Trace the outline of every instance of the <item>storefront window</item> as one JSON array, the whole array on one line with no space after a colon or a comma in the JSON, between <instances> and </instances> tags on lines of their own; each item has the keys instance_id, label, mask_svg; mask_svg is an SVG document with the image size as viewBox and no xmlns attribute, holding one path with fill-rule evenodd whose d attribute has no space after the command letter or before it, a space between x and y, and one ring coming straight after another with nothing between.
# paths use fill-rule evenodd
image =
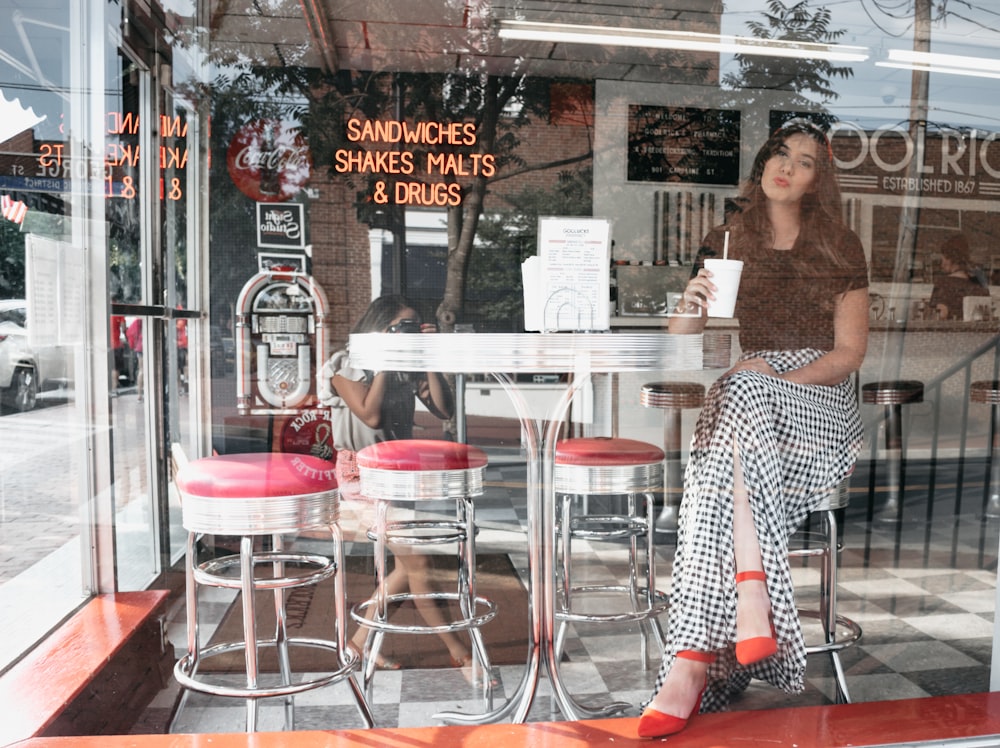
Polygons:
<instances>
[{"instance_id":1,"label":"storefront window","mask_svg":"<svg viewBox=\"0 0 1000 748\"><path fill-rule=\"evenodd\" d=\"M896 517L880 516L886 500L885 410L865 403L865 447L855 475L853 527L870 558L924 565L944 554L942 572L993 571L1000 499L989 485L990 413L970 400L971 382L998 378L1000 266L995 198L1000 191L995 14L984 7L920 0L892 8L866 2L789 2L636 4L419 1L357 4L160 0L149 17L124 18L135 9L94 0L46 10L15 10L0 1L0 103L10 130L0 132L0 351L14 339L66 348L59 368L0 357L0 385L7 400L0 427L12 447L0 481L1 527L13 547L29 522L34 550L19 555L0 596L34 565L72 542L99 553L74 548L59 580L73 601L96 589L144 587L176 553L181 534L164 458L176 442L190 455L318 447L291 434L298 413L324 409L316 374L375 295L403 293L442 333L524 331L523 263L538 254L542 218L601 218L612 225L606 299L610 331L663 329L706 234L730 215L759 144L789 119L808 119L829 133L846 222L861 238L870 269L869 350L856 382L908 379L921 381L926 397L903 410L905 500ZM663 436L661 416L635 404L642 378L626 374L612 387L609 422L624 435L656 442ZM709 325L734 347L721 355L727 363L739 350L739 321ZM472 391L463 411L471 422L487 415L484 396ZM146 327L141 360L126 331L136 318ZM106 42L93 60L83 51L95 28ZM62 488L44 488L28 478L43 473ZM693 375L710 384L725 365ZM432 435L466 433L449 422Z\"/></svg>"},{"instance_id":2,"label":"storefront window","mask_svg":"<svg viewBox=\"0 0 1000 748\"><path fill-rule=\"evenodd\" d=\"M213 329L230 331L240 289L260 269L282 260L311 274L330 298L331 349L338 348L373 295L402 292L444 331L506 332L524 329L522 262L538 253L540 217L604 217L612 222L611 330L659 329L675 305L704 235L726 219L758 146L788 119L807 118L829 132L847 221L862 239L870 266L870 347L857 382L912 377L925 383L927 398L904 412L906 456L912 486L923 485L922 495L907 493L902 523L866 524L865 503L877 517L885 500L884 412L866 405L866 443L854 490L867 554L896 553L909 541L918 557L939 552L929 536L909 538L907 522L929 522L941 512L963 527L941 547L957 552L958 537L973 536L984 552L945 568L987 570L995 560L996 520L982 521L989 414L969 403L969 381L996 377L995 194L1000 166L996 113L990 95L996 34L988 11L920 1L892 12L859 1L832 5L761 2L733 9L707 0L675 9L629 6L614 10L596 4L414 3L401 16L397 5L369 5L359 16L329 5L308 45L286 36L276 16L256 5L252 23L234 12L214 16L206 42L212 64L211 276ZM275 417L239 412L235 385L213 389L213 443L220 451L275 446ZM962 235L978 301L944 314L931 299L935 283L949 273L942 247ZM661 422L635 403L641 377L622 376L611 421L630 436L659 441ZM476 394L465 405L474 419ZM738 341L736 328L718 328Z\"/></svg>"},{"instance_id":3,"label":"storefront window","mask_svg":"<svg viewBox=\"0 0 1000 748\"><path fill-rule=\"evenodd\" d=\"M166 318L193 311L192 335L201 336L196 295L188 298L187 279L191 241L185 222L186 202L194 191L186 181L186 113L162 92L170 69L144 45L137 26L130 26L119 3L67 3L30 10L0 6L4 19L0 81L5 128L0 139L0 196L3 210L0 285L3 417L5 464L0 483L4 545L11 549L3 572L4 638L0 667L16 658L93 593L147 588L156 581L168 553L170 508L166 490L163 418L169 413L176 425L171 438L190 441L190 414L180 402L179 343ZM170 350L170 389L163 386ZM170 261L162 255L165 242L170 242ZM163 293L169 267L170 295Z\"/></svg>"},{"instance_id":4,"label":"storefront window","mask_svg":"<svg viewBox=\"0 0 1000 748\"><path fill-rule=\"evenodd\" d=\"M5 405L0 421L5 462L0 473L0 529L6 549L0 592L4 633L0 667L6 666L99 588L102 563L111 561L111 545L103 546L98 529L110 515L108 394L110 378L110 344L108 262L103 196L107 185L103 154L105 115L93 119L93 112L106 111L103 94L106 69L120 78L112 44L104 57L86 58L69 52L115 17L110 8L60 3L29 9L5 8L0 46L5 61L0 72L4 127L0 140L0 199L3 209L0 283L4 321L0 325L0 381ZM119 228L130 223L111 220Z\"/></svg>"}]
</instances>

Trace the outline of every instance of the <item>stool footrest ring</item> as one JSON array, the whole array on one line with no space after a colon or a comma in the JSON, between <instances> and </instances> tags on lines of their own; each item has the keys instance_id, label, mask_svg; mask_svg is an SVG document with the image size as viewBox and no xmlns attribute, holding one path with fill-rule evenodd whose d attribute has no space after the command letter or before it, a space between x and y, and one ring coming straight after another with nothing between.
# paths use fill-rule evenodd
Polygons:
<instances>
[{"instance_id":1,"label":"stool footrest ring","mask_svg":"<svg viewBox=\"0 0 1000 748\"><path fill-rule=\"evenodd\" d=\"M641 536L648 532L648 526L644 518L621 515L588 515L573 518L570 523L571 532L574 538L589 539L605 539L610 540ZM602 529L600 525L611 526ZM561 525L556 531L561 533Z\"/></svg>"},{"instance_id":2,"label":"stool footrest ring","mask_svg":"<svg viewBox=\"0 0 1000 748\"><path fill-rule=\"evenodd\" d=\"M823 546L814 546L810 547L803 547L790 549L787 555L790 558L807 558L824 556L829 553L829 549Z\"/></svg>"},{"instance_id":3,"label":"stool footrest ring","mask_svg":"<svg viewBox=\"0 0 1000 748\"><path fill-rule=\"evenodd\" d=\"M217 696L240 698L265 698L291 695L335 683L347 677L360 666L359 656L346 647L341 657L348 662L336 670L315 678L294 683L252 687L215 683L202 679L197 672L198 663L212 657L246 649L243 641L217 644L200 650L196 661L189 652L178 660L174 669L175 678L184 687L192 690ZM328 640L297 637L286 639L289 646L309 647L339 653L337 643ZM275 639L258 640L258 649L277 646Z\"/></svg>"},{"instance_id":4,"label":"stool footrest ring","mask_svg":"<svg viewBox=\"0 0 1000 748\"><path fill-rule=\"evenodd\" d=\"M838 630L833 641L805 646L807 654L825 653L843 650L857 642L861 638L862 630L858 623L842 615L837 615L836 620ZM823 621L824 617L820 611L798 609L799 618L808 618Z\"/></svg>"},{"instance_id":5,"label":"stool footrest ring","mask_svg":"<svg viewBox=\"0 0 1000 748\"><path fill-rule=\"evenodd\" d=\"M614 613L576 613L563 609L556 609L554 618L559 621L574 622L624 622L645 620L660 614L668 607L669 594L654 589L649 607L633 611L625 611ZM632 588L622 585L585 585L571 587L571 593L615 593L630 594ZM636 591L642 600L647 596L647 588L637 588Z\"/></svg>"},{"instance_id":6,"label":"stool footrest ring","mask_svg":"<svg viewBox=\"0 0 1000 748\"><path fill-rule=\"evenodd\" d=\"M812 531L808 532L800 531L792 536L789 542L788 557L808 557L822 555L830 551L830 542L826 534ZM842 545L838 542L835 549L838 553L842 550Z\"/></svg>"},{"instance_id":7,"label":"stool footrest ring","mask_svg":"<svg viewBox=\"0 0 1000 748\"><path fill-rule=\"evenodd\" d=\"M370 599L352 606L351 618L364 627L387 633L397 633L432 634L459 631L480 627L493 619L497 612L496 602L477 596L474 600L476 611L464 618L454 620L442 625L405 625L376 620L365 616L365 612L376 609L377 599ZM385 600L387 606L404 602L413 602L419 600L448 601L461 605L465 597L457 593L433 592L420 594L403 593L387 596ZM477 612L483 607L483 612Z\"/></svg>"},{"instance_id":8,"label":"stool footrest ring","mask_svg":"<svg viewBox=\"0 0 1000 748\"><path fill-rule=\"evenodd\" d=\"M453 543L467 539L465 524L457 521L443 520L415 520L404 522L391 522L386 524L385 539L389 544L418 546ZM375 528L369 528L366 533L369 540L376 541L378 536ZM421 530L428 534L418 534Z\"/></svg>"},{"instance_id":9,"label":"stool footrest ring","mask_svg":"<svg viewBox=\"0 0 1000 748\"><path fill-rule=\"evenodd\" d=\"M335 574L337 570L336 562L324 555L272 551L255 553L251 556L254 566L266 564L285 563L313 567L312 571L291 576L255 578L254 587L258 590L272 590L298 587L316 584ZM239 589L243 586L238 575L241 559L240 554L234 554L204 562L193 569L196 581L201 584L233 589ZM235 568L237 575L227 574L227 571Z\"/></svg>"}]
</instances>

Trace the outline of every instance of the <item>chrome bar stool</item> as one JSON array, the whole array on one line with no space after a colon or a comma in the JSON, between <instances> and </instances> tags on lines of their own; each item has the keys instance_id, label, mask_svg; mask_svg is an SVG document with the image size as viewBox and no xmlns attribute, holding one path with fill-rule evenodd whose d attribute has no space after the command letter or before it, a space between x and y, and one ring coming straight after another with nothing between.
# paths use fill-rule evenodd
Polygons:
<instances>
[{"instance_id":1,"label":"chrome bar stool","mask_svg":"<svg viewBox=\"0 0 1000 748\"><path fill-rule=\"evenodd\" d=\"M821 527L819 531L801 531L794 534L789 541L789 558L819 558L821 563L820 592L818 609L798 609L800 618L811 618L819 621L822 627L823 637L821 642L806 642L806 654L828 654L833 665L837 687L837 703L851 703L844 670L839 655L841 651L857 642L863 634L860 625L837 611L838 556L840 549L838 530L837 511L846 507L849 502L849 478L845 478L839 485L831 489L813 511L811 517L820 519Z\"/></svg>"},{"instance_id":2,"label":"chrome bar stool","mask_svg":"<svg viewBox=\"0 0 1000 748\"><path fill-rule=\"evenodd\" d=\"M899 522L902 514L903 469L902 452L902 405L922 402L924 389L923 382L912 380L892 380L866 383L862 388L862 399L864 403L885 405L885 433L886 467L888 474L887 501L876 517L880 520L890 522Z\"/></svg>"},{"instance_id":3,"label":"chrome bar stool","mask_svg":"<svg viewBox=\"0 0 1000 748\"><path fill-rule=\"evenodd\" d=\"M476 530L473 498L483 495L483 478L488 459L485 452L469 445L441 440L410 439L382 442L359 450L357 454L361 498L375 502L376 522L367 535L373 540L376 588L375 597L352 607L351 616L358 624L369 629L363 653L365 690L370 693L384 634L434 634L467 630L471 638L474 663L482 671L483 697L492 709L493 682L490 663L480 628L495 617L498 608L494 602L476 593ZM392 545L418 548L449 543L458 544L458 564L456 592L402 593L387 595L385 589L387 550ZM458 607L455 617L443 625L400 625L388 621L389 605L420 600L444 601ZM413 519L389 521L389 508L408 505L415 510L433 501L452 500L455 504L455 519Z\"/></svg>"},{"instance_id":4,"label":"chrome bar stool","mask_svg":"<svg viewBox=\"0 0 1000 748\"><path fill-rule=\"evenodd\" d=\"M263 698L284 697L285 728L294 729L294 694L346 680L351 687L360 714L368 727L374 726L371 709L353 674L360 666L359 657L346 646L346 604L342 538L339 526L339 493L332 463L310 455L275 453L251 453L214 456L188 462L176 473L175 483L181 498L184 528L188 531L186 564L187 652L175 665L174 675L183 688L217 696L247 699L246 731L257 730L259 701ZM284 591L318 583L334 577L334 626L329 639L288 637ZM198 602L200 585L238 590L242 593L243 640L205 646L200 644ZM333 652L338 667L315 677L294 679L290 664L290 647L306 647ZM199 664L213 657L237 651L244 652L245 685L229 685L220 677L199 673ZM196 563L196 537L200 534L240 536L240 553ZM285 551L282 536L309 530L328 530L331 537L330 555ZM272 639L258 635L254 603L257 590L273 590L276 626ZM260 649L275 648L279 667L278 683L268 684L258 671ZM261 535L271 537L271 550L254 550L254 540Z\"/></svg>"},{"instance_id":5,"label":"chrome bar stool","mask_svg":"<svg viewBox=\"0 0 1000 748\"><path fill-rule=\"evenodd\" d=\"M705 391L704 385L692 382L657 382L644 384L640 391L640 402L644 407L660 408L664 410L664 445L665 457L663 505L654 525L657 531L676 534L678 519L678 511L683 489L683 472L681 462L681 442L682 434L681 423L682 409L703 408Z\"/></svg>"},{"instance_id":6,"label":"chrome bar stool","mask_svg":"<svg viewBox=\"0 0 1000 748\"><path fill-rule=\"evenodd\" d=\"M642 633L641 648L643 668L647 668L647 637L653 636L662 653L665 639L656 617L667 607L668 596L656 589L654 531L655 493L662 489L664 452L658 446L640 441L619 438L589 437L560 440L556 445L554 483L560 515L556 524L557 572L561 578L557 589L555 619L558 623L555 644L556 657L560 656L569 623L599 623L638 622ZM626 584L610 583L574 585L572 569L572 543L574 539L605 541L628 540L628 578ZM598 613L582 612L574 608L574 601L585 596L627 594L629 610ZM626 496L624 511L595 514L574 512L574 498L598 496ZM644 566L640 564L640 542Z\"/></svg>"},{"instance_id":7,"label":"chrome bar stool","mask_svg":"<svg viewBox=\"0 0 1000 748\"><path fill-rule=\"evenodd\" d=\"M985 403L991 405L990 422L990 440L987 453L987 479L984 486L983 509L984 518L1000 518L1000 460L997 455L1000 450L1000 381L994 380L972 382L970 386L970 401L976 403Z\"/></svg>"}]
</instances>

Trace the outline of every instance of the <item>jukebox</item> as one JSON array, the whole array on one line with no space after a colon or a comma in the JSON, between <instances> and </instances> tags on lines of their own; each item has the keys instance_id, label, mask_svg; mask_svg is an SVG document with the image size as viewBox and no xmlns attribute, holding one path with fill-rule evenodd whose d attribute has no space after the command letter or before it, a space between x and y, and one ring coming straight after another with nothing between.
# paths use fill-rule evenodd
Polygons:
<instances>
[{"instance_id":1,"label":"jukebox","mask_svg":"<svg viewBox=\"0 0 1000 748\"><path fill-rule=\"evenodd\" d=\"M240 415L298 415L303 408L316 408L317 379L328 356L326 317L328 305L324 292L309 275L284 267L275 267L254 275L244 286L237 300L236 322L237 406Z\"/></svg>"}]
</instances>

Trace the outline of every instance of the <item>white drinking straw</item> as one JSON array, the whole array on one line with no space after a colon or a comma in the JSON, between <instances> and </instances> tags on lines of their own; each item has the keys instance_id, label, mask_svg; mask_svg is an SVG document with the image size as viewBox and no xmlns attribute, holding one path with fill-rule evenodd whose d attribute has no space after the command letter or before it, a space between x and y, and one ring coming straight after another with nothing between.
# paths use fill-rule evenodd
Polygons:
<instances>
[{"instance_id":1,"label":"white drinking straw","mask_svg":"<svg viewBox=\"0 0 1000 748\"><path fill-rule=\"evenodd\" d=\"M724 253L723 260L728 259L729 232L725 230L724 235Z\"/></svg>"}]
</instances>

